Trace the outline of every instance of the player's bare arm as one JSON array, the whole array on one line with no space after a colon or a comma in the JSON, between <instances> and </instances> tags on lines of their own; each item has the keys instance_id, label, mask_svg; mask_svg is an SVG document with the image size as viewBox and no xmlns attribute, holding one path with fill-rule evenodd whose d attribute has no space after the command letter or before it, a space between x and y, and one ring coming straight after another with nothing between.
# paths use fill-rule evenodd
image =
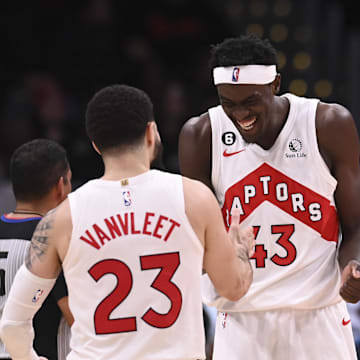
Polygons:
<instances>
[{"instance_id":1,"label":"player's bare arm","mask_svg":"<svg viewBox=\"0 0 360 360\"><path fill-rule=\"evenodd\" d=\"M54 231L56 223L57 211L57 207L46 214L38 224L33 235L25 260L25 264L29 271L36 275L48 278L52 278L57 277L60 272L60 264L56 252L56 248L54 244Z\"/></svg>"},{"instance_id":2,"label":"player's bare arm","mask_svg":"<svg viewBox=\"0 0 360 360\"><path fill-rule=\"evenodd\" d=\"M340 293L347 302L357 302L360 298L360 280L355 281L354 279L359 277L356 272L360 262L360 208L357 201L360 197L360 171L359 164L360 148L357 130L353 119L349 111L345 108L339 105L333 104L320 104L318 108L317 122L317 126L319 145L321 153L329 167L331 172L338 182L335 194L335 199L342 231L343 237L339 255L340 268L344 268L342 276L343 285Z\"/></svg>"},{"instance_id":3,"label":"player's bare arm","mask_svg":"<svg viewBox=\"0 0 360 360\"><path fill-rule=\"evenodd\" d=\"M66 200L56 208L45 215L44 217L39 223L33 235L29 249L26 258L25 263L28 269L36 275L46 278L50 278L57 277L60 273L62 261L66 254L71 234L72 228L71 218L69 204L68 200Z\"/></svg>"},{"instance_id":4,"label":"player's bare arm","mask_svg":"<svg viewBox=\"0 0 360 360\"><path fill-rule=\"evenodd\" d=\"M200 182L184 178L183 180L185 197L186 211L190 222L204 247L204 261L203 265L204 269L208 274L216 289L219 295L235 301L242 297L248 290L252 281L252 269L248 258L252 256L252 252L254 245L254 236L251 228L247 229L240 229L239 222L239 214L232 217L232 224L228 234L226 231L218 204L216 198L208 188Z\"/></svg>"},{"instance_id":5,"label":"player's bare arm","mask_svg":"<svg viewBox=\"0 0 360 360\"><path fill-rule=\"evenodd\" d=\"M68 325L71 327L74 321L74 318L70 310L68 302L68 296L65 296L63 297L57 301L57 304L61 311Z\"/></svg>"},{"instance_id":6,"label":"player's bare arm","mask_svg":"<svg viewBox=\"0 0 360 360\"><path fill-rule=\"evenodd\" d=\"M4 308L0 326L0 333L1 337L13 359L22 359L26 360L43 359L37 355L32 346L34 335L32 327L32 318L39 309L54 285L61 268L61 259L63 259L63 252L67 250L68 242L63 239L68 238L71 231L71 223L68 222L69 216L69 206L67 200L58 207L46 214L39 223L33 235L25 261L18 271L9 294L8 300ZM64 245L59 243L64 241Z\"/></svg>"},{"instance_id":7,"label":"player's bare arm","mask_svg":"<svg viewBox=\"0 0 360 360\"><path fill-rule=\"evenodd\" d=\"M182 128L179 137L179 147L178 151L180 168L182 175L201 181L212 189L211 180L211 128L209 116L207 113L200 116L192 118L187 121Z\"/></svg>"}]
</instances>

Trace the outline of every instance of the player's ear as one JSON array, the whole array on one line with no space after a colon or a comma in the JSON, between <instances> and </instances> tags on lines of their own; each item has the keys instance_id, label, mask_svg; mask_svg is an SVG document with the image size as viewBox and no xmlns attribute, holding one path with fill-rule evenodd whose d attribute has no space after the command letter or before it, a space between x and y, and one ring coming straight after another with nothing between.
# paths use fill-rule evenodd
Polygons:
<instances>
[{"instance_id":1,"label":"player's ear","mask_svg":"<svg viewBox=\"0 0 360 360\"><path fill-rule=\"evenodd\" d=\"M146 139L146 144L149 146L153 146L151 145L155 144L157 136L158 136L157 126L155 122L156 121L149 121L147 124L145 137Z\"/></svg>"},{"instance_id":2,"label":"player's ear","mask_svg":"<svg viewBox=\"0 0 360 360\"><path fill-rule=\"evenodd\" d=\"M91 143L95 151L100 155L101 155L101 152L100 151L94 142L93 140Z\"/></svg>"},{"instance_id":3,"label":"player's ear","mask_svg":"<svg viewBox=\"0 0 360 360\"><path fill-rule=\"evenodd\" d=\"M280 89L281 81L281 76L278 72L273 82L271 83L272 91L274 95L279 93Z\"/></svg>"},{"instance_id":4,"label":"player's ear","mask_svg":"<svg viewBox=\"0 0 360 360\"><path fill-rule=\"evenodd\" d=\"M65 181L63 176L61 176L58 181L56 187L56 193L57 201L59 202L66 198L66 194Z\"/></svg>"}]
</instances>

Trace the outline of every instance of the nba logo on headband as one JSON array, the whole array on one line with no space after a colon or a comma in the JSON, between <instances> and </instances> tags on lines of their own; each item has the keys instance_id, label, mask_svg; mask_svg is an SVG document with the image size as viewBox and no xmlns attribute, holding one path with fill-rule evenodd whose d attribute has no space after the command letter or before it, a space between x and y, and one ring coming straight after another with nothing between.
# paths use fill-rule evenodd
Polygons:
<instances>
[{"instance_id":1,"label":"nba logo on headband","mask_svg":"<svg viewBox=\"0 0 360 360\"><path fill-rule=\"evenodd\" d=\"M238 67L234 67L232 76L232 80L233 82L237 82L239 78L239 76L240 68Z\"/></svg>"},{"instance_id":2,"label":"nba logo on headband","mask_svg":"<svg viewBox=\"0 0 360 360\"><path fill-rule=\"evenodd\" d=\"M276 69L276 65L260 65L257 64L253 65L243 65L223 67L217 67L213 69L214 85L222 84L255 84L262 85L269 84L275 80L277 73Z\"/></svg>"}]
</instances>

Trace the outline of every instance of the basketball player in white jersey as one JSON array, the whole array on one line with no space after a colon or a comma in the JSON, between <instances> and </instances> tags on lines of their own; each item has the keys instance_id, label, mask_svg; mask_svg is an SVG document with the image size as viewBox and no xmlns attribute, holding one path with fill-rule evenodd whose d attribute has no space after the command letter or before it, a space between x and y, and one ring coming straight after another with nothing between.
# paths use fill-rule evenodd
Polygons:
<instances>
[{"instance_id":1,"label":"basketball player in white jersey","mask_svg":"<svg viewBox=\"0 0 360 360\"><path fill-rule=\"evenodd\" d=\"M217 306L218 311L214 344L214 359L308 360L329 359L356 359L355 350L349 315L344 301L357 302L360 296L360 282L357 270L360 258L360 182L358 134L351 113L342 106L286 94L279 96L280 76L277 72L277 56L272 44L253 35L229 39L213 47L211 65L220 104L207 112L186 122L181 131L179 145L180 168L183 175L200 180L213 190L222 208L224 222L228 228L234 209L240 210L242 224L253 227L256 235L255 253L251 260L255 278L248 293L236 303L217 296L204 277L204 299L208 304Z\"/></svg>"},{"instance_id":2,"label":"basketball player in white jersey","mask_svg":"<svg viewBox=\"0 0 360 360\"><path fill-rule=\"evenodd\" d=\"M55 142L47 139L36 139L22 145L14 151L10 161L10 178L16 202L15 210L7 214L3 214L0 219L0 316L16 273L23 263L30 244L31 238L36 226L44 215L63 201L71 189L71 172L64 148ZM70 325L72 321L67 299L67 291L64 277L61 273L51 293L34 319L35 336L34 343L34 348L40 353L51 359L65 360L69 347L69 335L65 337L69 324L60 325L60 321L66 317ZM0 340L0 359L10 358L3 344Z\"/></svg>"},{"instance_id":3,"label":"basketball player in white jersey","mask_svg":"<svg viewBox=\"0 0 360 360\"><path fill-rule=\"evenodd\" d=\"M71 351L67 359L107 360L124 359L134 360L205 359L205 345L200 284L202 268L208 273L218 293L232 301L239 300L249 288L252 278L252 272L249 257L253 254L254 236L251 227L239 231L239 216L234 217L228 234L225 229L216 199L209 189L200 182L157 170L149 170L151 163L159 152L160 139L153 117L153 108L149 97L141 90L124 85L113 85L100 90L89 102L86 114L87 133L105 163L105 176L88 182L76 190L56 209L41 221L34 234L26 262L18 272L1 320L0 333L13 359L39 359L32 347L31 320L39 305L51 288L62 265L68 287L70 308L75 320L72 328Z\"/></svg>"}]
</instances>

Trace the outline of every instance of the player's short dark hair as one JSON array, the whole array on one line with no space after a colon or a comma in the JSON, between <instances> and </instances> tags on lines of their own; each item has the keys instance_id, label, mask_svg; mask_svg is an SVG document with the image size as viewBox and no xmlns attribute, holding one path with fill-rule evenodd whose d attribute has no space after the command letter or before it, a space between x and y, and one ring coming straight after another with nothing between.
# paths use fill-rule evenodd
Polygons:
<instances>
[{"instance_id":1,"label":"player's short dark hair","mask_svg":"<svg viewBox=\"0 0 360 360\"><path fill-rule=\"evenodd\" d=\"M68 161L65 149L59 144L54 141L46 139L35 139L20 146L15 150L10 159L10 178L13 190L16 200L29 201L40 199L47 195L52 188L56 185L62 176L66 185L67 178L66 174L70 167Z\"/></svg>"},{"instance_id":2,"label":"player's short dark hair","mask_svg":"<svg viewBox=\"0 0 360 360\"><path fill-rule=\"evenodd\" d=\"M238 37L229 38L218 44L212 46L209 64L212 69L216 67L222 67L242 65L278 65L277 56L276 51L268 39L262 39L253 34L248 35L242 35Z\"/></svg>"},{"instance_id":3,"label":"player's short dark hair","mask_svg":"<svg viewBox=\"0 0 360 360\"><path fill-rule=\"evenodd\" d=\"M101 151L119 147L136 145L144 136L148 122L154 121L153 110L153 105L148 95L143 91L137 88L126 85L113 85L104 88L97 92L88 103L86 113L86 130L89 137Z\"/></svg>"}]
</instances>

